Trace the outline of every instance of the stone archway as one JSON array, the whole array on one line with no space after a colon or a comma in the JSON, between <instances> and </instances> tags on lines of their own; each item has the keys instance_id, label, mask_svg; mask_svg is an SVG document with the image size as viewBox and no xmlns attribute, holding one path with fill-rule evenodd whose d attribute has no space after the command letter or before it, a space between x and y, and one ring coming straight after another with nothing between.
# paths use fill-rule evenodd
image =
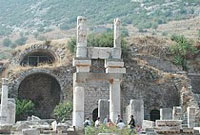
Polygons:
<instances>
[{"instance_id":1,"label":"stone archway","mask_svg":"<svg viewBox=\"0 0 200 135\"><path fill-rule=\"evenodd\" d=\"M155 109L151 111L150 114L150 119L151 121L155 121L160 119L160 111Z\"/></svg>"},{"instance_id":2,"label":"stone archway","mask_svg":"<svg viewBox=\"0 0 200 135\"><path fill-rule=\"evenodd\" d=\"M60 84L58 82L54 77L48 74L44 73L33 73L35 74L31 74L25 77L20 84L18 90L18 96L19 98L32 100L34 102L37 114L40 118L50 118L54 108L60 102L61 90Z\"/></svg>"}]
</instances>

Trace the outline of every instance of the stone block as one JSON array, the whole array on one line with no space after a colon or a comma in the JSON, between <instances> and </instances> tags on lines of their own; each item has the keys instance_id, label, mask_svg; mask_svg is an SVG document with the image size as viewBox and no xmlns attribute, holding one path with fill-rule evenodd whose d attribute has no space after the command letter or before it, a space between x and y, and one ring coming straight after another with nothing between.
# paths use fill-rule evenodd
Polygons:
<instances>
[{"instance_id":1,"label":"stone block","mask_svg":"<svg viewBox=\"0 0 200 135\"><path fill-rule=\"evenodd\" d=\"M172 109L170 108L164 108L160 109L160 120L172 120Z\"/></svg>"},{"instance_id":2,"label":"stone block","mask_svg":"<svg viewBox=\"0 0 200 135\"><path fill-rule=\"evenodd\" d=\"M106 68L106 73L126 73L126 68Z\"/></svg>"},{"instance_id":3,"label":"stone block","mask_svg":"<svg viewBox=\"0 0 200 135\"><path fill-rule=\"evenodd\" d=\"M154 128L155 122L146 120L143 120L142 127L145 131L146 128Z\"/></svg>"},{"instance_id":4,"label":"stone block","mask_svg":"<svg viewBox=\"0 0 200 135\"><path fill-rule=\"evenodd\" d=\"M101 47L100 49L99 47L99 54L98 58L101 59L107 59L111 58L112 54L112 48L105 47Z\"/></svg>"},{"instance_id":5,"label":"stone block","mask_svg":"<svg viewBox=\"0 0 200 135\"><path fill-rule=\"evenodd\" d=\"M22 132L23 135L40 135L40 134L39 130L32 128L28 128L30 129L23 129Z\"/></svg>"},{"instance_id":6,"label":"stone block","mask_svg":"<svg viewBox=\"0 0 200 135\"><path fill-rule=\"evenodd\" d=\"M156 120L156 127L177 127L181 128L181 126L182 120Z\"/></svg>"},{"instance_id":7,"label":"stone block","mask_svg":"<svg viewBox=\"0 0 200 135\"><path fill-rule=\"evenodd\" d=\"M119 68L124 67L124 62L120 61L110 61L106 60L105 64L105 68L111 67L112 68Z\"/></svg>"},{"instance_id":8,"label":"stone block","mask_svg":"<svg viewBox=\"0 0 200 135\"><path fill-rule=\"evenodd\" d=\"M139 100L131 100L129 106L127 106L127 121L128 119L127 124L130 120L130 116L133 115L135 120L136 125L142 126L142 125L144 118L144 101L141 99L137 99Z\"/></svg>"},{"instance_id":9,"label":"stone block","mask_svg":"<svg viewBox=\"0 0 200 135\"><path fill-rule=\"evenodd\" d=\"M98 59L99 57L99 48L97 47L88 47L88 58L94 59Z\"/></svg>"},{"instance_id":10,"label":"stone block","mask_svg":"<svg viewBox=\"0 0 200 135\"><path fill-rule=\"evenodd\" d=\"M77 59L73 59L73 66L91 66L91 60L85 60Z\"/></svg>"},{"instance_id":11,"label":"stone block","mask_svg":"<svg viewBox=\"0 0 200 135\"><path fill-rule=\"evenodd\" d=\"M100 117L101 122L103 122L105 118L109 115L109 101L106 99L100 99L98 102L98 117Z\"/></svg>"},{"instance_id":12,"label":"stone block","mask_svg":"<svg viewBox=\"0 0 200 135\"><path fill-rule=\"evenodd\" d=\"M112 58L117 59L121 59L121 55L122 53L121 48L113 48L112 53Z\"/></svg>"},{"instance_id":13,"label":"stone block","mask_svg":"<svg viewBox=\"0 0 200 135\"><path fill-rule=\"evenodd\" d=\"M173 120L181 120L182 118L182 108L180 107L173 107L173 109L172 116Z\"/></svg>"},{"instance_id":14,"label":"stone block","mask_svg":"<svg viewBox=\"0 0 200 135\"><path fill-rule=\"evenodd\" d=\"M90 72L90 66L76 66L76 72L79 72L77 73L82 72L82 73L85 72Z\"/></svg>"},{"instance_id":15,"label":"stone block","mask_svg":"<svg viewBox=\"0 0 200 135\"><path fill-rule=\"evenodd\" d=\"M76 53L76 57L81 58L87 58L87 47L82 46L84 44L78 44L80 45L78 48L77 46Z\"/></svg>"}]
</instances>

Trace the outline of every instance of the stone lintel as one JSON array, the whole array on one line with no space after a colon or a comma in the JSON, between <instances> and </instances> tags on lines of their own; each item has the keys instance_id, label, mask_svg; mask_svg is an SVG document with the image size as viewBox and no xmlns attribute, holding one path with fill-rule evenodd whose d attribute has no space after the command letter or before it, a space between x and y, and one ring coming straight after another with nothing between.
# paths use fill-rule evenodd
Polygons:
<instances>
[{"instance_id":1,"label":"stone lintel","mask_svg":"<svg viewBox=\"0 0 200 135\"><path fill-rule=\"evenodd\" d=\"M91 60L89 59L79 59L75 58L74 60L73 58L73 66L91 66Z\"/></svg>"},{"instance_id":2,"label":"stone lintel","mask_svg":"<svg viewBox=\"0 0 200 135\"><path fill-rule=\"evenodd\" d=\"M106 60L105 63L105 68L111 67L112 68L119 68L124 67L124 62L123 61L119 61L118 59L118 61Z\"/></svg>"},{"instance_id":3,"label":"stone lintel","mask_svg":"<svg viewBox=\"0 0 200 135\"><path fill-rule=\"evenodd\" d=\"M73 77L75 81L75 83L83 83L88 81L97 80L101 80L110 81L114 79L120 79L120 81L123 77L123 74L119 74L113 73L114 74L110 73L108 74L106 73L75 73L74 72Z\"/></svg>"},{"instance_id":4,"label":"stone lintel","mask_svg":"<svg viewBox=\"0 0 200 135\"><path fill-rule=\"evenodd\" d=\"M126 73L126 68L112 68L108 67L110 68L106 68L106 73L115 73L122 74Z\"/></svg>"},{"instance_id":5,"label":"stone lintel","mask_svg":"<svg viewBox=\"0 0 200 135\"><path fill-rule=\"evenodd\" d=\"M112 58L112 56L113 48L107 47L88 47L88 58L93 59L107 59Z\"/></svg>"}]
</instances>

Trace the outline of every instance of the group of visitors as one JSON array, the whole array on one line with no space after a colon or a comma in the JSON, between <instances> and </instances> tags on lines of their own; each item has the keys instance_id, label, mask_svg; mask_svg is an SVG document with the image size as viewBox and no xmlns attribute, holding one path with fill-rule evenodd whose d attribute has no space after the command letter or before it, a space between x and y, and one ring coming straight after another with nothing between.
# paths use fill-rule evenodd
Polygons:
<instances>
[{"instance_id":1,"label":"group of visitors","mask_svg":"<svg viewBox=\"0 0 200 135\"><path fill-rule=\"evenodd\" d=\"M94 124L94 125L97 129L100 125L104 124L108 127L112 127L115 126L119 128L119 129L123 129L127 126L126 125L123 121L120 115L118 115L118 116L115 121L116 122L112 122L110 118L109 117L108 115L104 120L103 123L100 121L100 117L98 117ZM141 127L139 126L135 126L135 120L133 115L130 116L130 120L128 124L128 125L131 130L129 131L132 133L136 130L138 132L139 132L141 131ZM93 125L92 124L90 120L88 119L90 118L86 118L85 123L84 121L84 125L85 127Z\"/></svg>"}]
</instances>

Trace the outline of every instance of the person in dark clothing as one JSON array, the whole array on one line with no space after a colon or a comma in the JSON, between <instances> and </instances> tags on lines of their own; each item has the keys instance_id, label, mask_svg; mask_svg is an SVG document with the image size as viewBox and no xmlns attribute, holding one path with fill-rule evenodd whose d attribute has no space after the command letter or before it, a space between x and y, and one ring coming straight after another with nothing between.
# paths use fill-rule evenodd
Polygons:
<instances>
[{"instance_id":1,"label":"person in dark clothing","mask_svg":"<svg viewBox=\"0 0 200 135\"><path fill-rule=\"evenodd\" d=\"M128 125L130 125L130 128L134 128L135 126L135 122L134 117L135 116L131 115L131 119Z\"/></svg>"},{"instance_id":2,"label":"person in dark clothing","mask_svg":"<svg viewBox=\"0 0 200 135\"><path fill-rule=\"evenodd\" d=\"M131 119L128 125L130 126L130 131L129 135L130 135L134 134L135 122L134 117L135 116L131 115Z\"/></svg>"}]
</instances>

